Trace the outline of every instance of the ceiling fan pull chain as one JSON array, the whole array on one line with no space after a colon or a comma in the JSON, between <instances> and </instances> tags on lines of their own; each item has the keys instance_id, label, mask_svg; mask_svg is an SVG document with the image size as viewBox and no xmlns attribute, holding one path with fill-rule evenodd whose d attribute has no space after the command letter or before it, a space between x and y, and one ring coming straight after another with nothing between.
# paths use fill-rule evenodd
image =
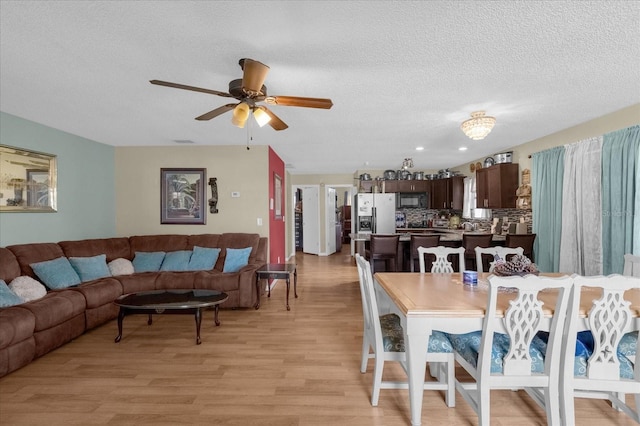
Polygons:
<instances>
[{"instance_id":1,"label":"ceiling fan pull chain","mask_svg":"<svg viewBox=\"0 0 640 426\"><path fill-rule=\"evenodd\" d=\"M252 140L252 126L253 128L252 120L249 119L248 121L247 132L247 144L246 149L249 150L250 150L250 146L249 145Z\"/></svg>"}]
</instances>

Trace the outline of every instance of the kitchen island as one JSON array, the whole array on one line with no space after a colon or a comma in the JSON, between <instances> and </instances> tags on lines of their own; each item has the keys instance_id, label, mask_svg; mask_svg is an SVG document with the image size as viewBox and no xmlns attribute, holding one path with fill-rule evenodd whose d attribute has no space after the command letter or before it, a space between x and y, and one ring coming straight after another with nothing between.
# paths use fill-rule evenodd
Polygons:
<instances>
[{"instance_id":1,"label":"kitchen island","mask_svg":"<svg viewBox=\"0 0 640 426\"><path fill-rule=\"evenodd\" d=\"M484 234L488 232L480 231L468 231L444 228L397 228L395 233L400 235L400 243L398 248L397 263L402 270L408 272L407 266L410 255L410 248L411 234L440 235L440 245L454 248L462 246L462 234ZM351 233L349 235L354 245L354 252L364 256L370 240L370 233ZM492 245L501 246L505 245L506 235L498 235L494 234L492 240Z\"/></svg>"}]
</instances>

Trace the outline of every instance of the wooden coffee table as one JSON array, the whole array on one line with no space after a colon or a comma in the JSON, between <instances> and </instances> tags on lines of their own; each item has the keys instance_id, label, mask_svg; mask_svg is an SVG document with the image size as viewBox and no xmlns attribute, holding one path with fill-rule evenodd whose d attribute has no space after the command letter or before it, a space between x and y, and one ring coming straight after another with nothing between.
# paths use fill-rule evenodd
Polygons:
<instances>
[{"instance_id":1,"label":"wooden coffee table","mask_svg":"<svg viewBox=\"0 0 640 426\"><path fill-rule=\"evenodd\" d=\"M215 312L214 319L216 326L220 325L218 317L219 305L228 299L228 294L219 291L199 289L178 289L174 290L162 290L138 292L122 295L113 302L120 308L118 319L118 335L115 339L116 343L120 341L122 336L122 324L125 316L131 314L148 314L148 324L152 325L152 314L195 314L197 339L195 343L200 344L201 312L204 309L214 308Z\"/></svg>"}]
</instances>

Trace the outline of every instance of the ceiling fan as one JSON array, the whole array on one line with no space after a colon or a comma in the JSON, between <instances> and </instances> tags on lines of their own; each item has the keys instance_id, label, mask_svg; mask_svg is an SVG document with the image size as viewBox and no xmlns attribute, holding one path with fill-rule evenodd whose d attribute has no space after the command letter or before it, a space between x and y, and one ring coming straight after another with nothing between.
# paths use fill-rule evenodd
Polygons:
<instances>
[{"instance_id":1,"label":"ceiling fan","mask_svg":"<svg viewBox=\"0 0 640 426\"><path fill-rule=\"evenodd\" d=\"M268 123L275 130L284 130L289 126L265 106L256 104L263 101L268 104L274 105L330 109L333 104L331 99L284 96L269 96L264 81L269 70L268 66L260 62L247 58L243 58L238 62L243 71L243 78L232 80L229 84L228 93L219 91L158 80L149 80L152 84L210 94L237 99L238 103L226 104L195 118L197 120L209 120L233 109L232 124L243 128L252 111L256 120L261 127Z\"/></svg>"}]
</instances>

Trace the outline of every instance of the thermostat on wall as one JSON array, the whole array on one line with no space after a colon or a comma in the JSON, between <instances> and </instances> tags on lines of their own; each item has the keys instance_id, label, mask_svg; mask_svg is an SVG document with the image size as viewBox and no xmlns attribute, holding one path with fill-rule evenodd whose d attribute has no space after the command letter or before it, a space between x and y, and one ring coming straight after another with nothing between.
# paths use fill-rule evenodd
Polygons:
<instances>
[{"instance_id":1,"label":"thermostat on wall","mask_svg":"<svg viewBox=\"0 0 640 426\"><path fill-rule=\"evenodd\" d=\"M231 197L234 198L238 198L240 197L240 193L238 192L231 192Z\"/></svg>"}]
</instances>

